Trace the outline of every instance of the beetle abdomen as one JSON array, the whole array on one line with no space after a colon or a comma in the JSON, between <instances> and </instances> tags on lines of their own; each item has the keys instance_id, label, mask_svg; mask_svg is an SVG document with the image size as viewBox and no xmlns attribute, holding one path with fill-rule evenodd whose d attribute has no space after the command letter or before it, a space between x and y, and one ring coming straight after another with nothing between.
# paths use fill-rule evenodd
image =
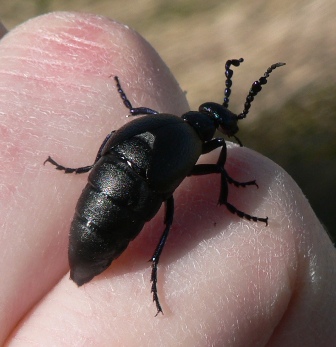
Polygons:
<instances>
[{"instance_id":1,"label":"beetle abdomen","mask_svg":"<svg viewBox=\"0 0 336 347\"><path fill-rule=\"evenodd\" d=\"M131 240L135 238L142 229L146 221L152 219L159 209L162 203L162 198L153 192L149 187L145 179L132 168L130 163L115 152L111 151L103 156L96 164L89 175L88 183L84 189L78 201L74 218L71 225L70 236L69 259L71 272L70 277L79 285L86 283L106 269L125 249Z\"/></svg>"}]
</instances>

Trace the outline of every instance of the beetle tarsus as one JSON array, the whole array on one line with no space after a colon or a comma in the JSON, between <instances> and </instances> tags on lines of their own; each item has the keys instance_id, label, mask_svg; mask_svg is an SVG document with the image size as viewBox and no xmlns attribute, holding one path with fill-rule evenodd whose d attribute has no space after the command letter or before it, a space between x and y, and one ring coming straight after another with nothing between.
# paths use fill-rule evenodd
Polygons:
<instances>
[{"instance_id":1,"label":"beetle tarsus","mask_svg":"<svg viewBox=\"0 0 336 347\"><path fill-rule=\"evenodd\" d=\"M237 209L236 207L226 201L219 201L220 206L221 205L225 205L230 212L237 215L241 218L244 218L250 221L259 222L257 221L264 222L268 227L268 217L264 218L253 216L246 213Z\"/></svg>"},{"instance_id":2,"label":"beetle tarsus","mask_svg":"<svg viewBox=\"0 0 336 347\"><path fill-rule=\"evenodd\" d=\"M49 156L48 157L43 164L45 165L46 162L50 162L53 166L54 165L56 170L64 171L64 173L74 173L78 174L85 173L91 170L93 166L94 165L84 166L86 167L73 168L65 167L59 164Z\"/></svg>"},{"instance_id":3,"label":"beetle tarsus","mask_svg":"<svg viewBox=\"0 0 336 347\"><path fill-rule=\"evenodd\" d=\"M227 174L227 173L224 169L224 172L226 179L229 184L232 184L236 186L237 187L241 187L245 188L246 186L253 185L259 188L258 183L257 185L256 180L249 181L245 182L240 182L235 180Z\"/></svg>"}]
</instances>

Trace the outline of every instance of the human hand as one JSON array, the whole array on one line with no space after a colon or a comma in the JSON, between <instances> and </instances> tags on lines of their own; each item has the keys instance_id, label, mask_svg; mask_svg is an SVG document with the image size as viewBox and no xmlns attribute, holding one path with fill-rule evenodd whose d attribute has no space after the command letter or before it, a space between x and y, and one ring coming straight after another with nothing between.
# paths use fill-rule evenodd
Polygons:
<instances>
[{"instance_id":1,"label":"human hand","mask_svg":"<svg viewBox=\"0 0 336 347\"><path fill-rule=\"evenodd\" d=\"M156 312L150 291L150 258L163 229L163 215L162 211L151 221L109 269L79 289L69 278L67 258L68 231L76 202L86 181L86 175L65 175L42 162L50 155L64 164L74 167L91 164L105 135L128 121L127 110L121 102L111 75L118 75L133 106L147 106L163 112L180 115L189 109L184 94L160 58L141 37L126 27L103 18L85 14L53 13L25 23L7 35L0 43L1 79L0 197L1 219L0 245L1 249L0 322L1 342L11 346L43 345L148 346L331 346L335 340L336 298L335 249L297 185L280 167L251 150L230 145L226 167L231 176L240 181L256 179L260 187L229 188L229 202L249 214L269 217L269 226L240 219L216 204L219 192L219 176L188 177L175 193L176 212L173 226L159 264L158 290L164 314L154 318ZM206 163L215 162L219 152L215 151L201 159Z\"/></svg>"}]
</instances>

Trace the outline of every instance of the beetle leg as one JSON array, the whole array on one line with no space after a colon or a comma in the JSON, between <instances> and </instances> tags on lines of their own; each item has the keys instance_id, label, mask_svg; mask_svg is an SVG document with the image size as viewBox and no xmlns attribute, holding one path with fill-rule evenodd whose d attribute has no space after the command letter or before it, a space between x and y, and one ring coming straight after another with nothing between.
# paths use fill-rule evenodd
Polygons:
<instances>
[{"instance_id":1,"label":"beetle leg","mask_svg":"<svg viewBox=\"0 0 336 347\"><path fill-rule=\"evenodd\" d=\"M231 178L225 170L226 180L229 184L233 184L237 187L245 187L249 185L254 185L258 188L259 188L258 183L257 185L256 180L244 182L239 182L235 180L232 177Z\"/></svg>"},{"instance_id":2,"label":"beetle leg","mask_svg":"<svg viewBox=\"0 0 336 347\"><path fill-rule=\"evenodd\" d=\"M75 174L85 173L91 170L93 166L94 165L84 166L86 167L73 168L65 167L59 164L49 156L48 157L44 162L44 166L46 162L49 162L56 167L57 171L58 170L64 171L64 173L77 173Z\"/></svg>"},{"instance_id":3,"label":"beetle leg","mask_svg":"<svg viewBox=\"0 0 336 347\"><path fill-rule=\"evenodd\" d=\"M268 225L268 217L264 218L254 216L247 214L244 212L239 210L234 206L226 201L226 202L222 204L225 204L227 208L231 213L236 214L241 218L244 218L250 221L252 221L251 220L255 222L259 221L264 222L267 227Z\"/></svg>"},{"instance_id":4,"label":"beetle leg","mask_svg":"<svg viewBox=\"0 0 336 347\"><path fill-rule=\"evenodd\" d=\"M163 313L159 300L157 292L157 268L161 254L168 236L173 221L174 209L174 200L172 195L165 201L166 211L165 218L164 222L166 226L159 242L151 259L149 260L152 262L151 283L152 281L151 293L153 293L153 301L155 302L157 310L156 317L160 312Z\"/></svg>"},{"instance_id":5,"label":"beetle leg","mask_svg":"<svg viewBox=\"0 0 336 347\"><path fill-rule=\"evenodd\" d=\"M134 108L133 107L131 103L127 97L126 94L122 88L118 77L116 75L114 78L116 82L116 87L117 85L118 92L126 108L127 108L130 110L131 116L143 115L150 114L158 114L159 112L152 109L146 107L142 107Z\"/></svg>"},{"instance_id":6,"label":"beetle leg","mask_svg":"<svg viewBox=\"0 0 336 347\"><path fill-rule=\"evenodd\" d=\"M225 144L224 144L221 151L216 165L217 165L221 168L223 168L223 171L221 171L222 175L222 183L224 179L230 184L234 184L237 187L245 187L249 185L254 185L258 187L258 186L255 180L244 182L239 182L230 177L228 173L224 170L224 166L227 159L227 148Z\"/></svg>"},{"instance_id":7,"label":"beetle leg","mask_svg":"<svg viewBox=\"0 0 336 347\"><path fill-rule=\"evenodd\" d=\"M215 138L211 140L204 143L203 144L202 150L202 154L206 154L220 147L224 148L224 145L226 149L225 139L223 138Z\"/></svg>"},{"instance_id":8,"label":"beetle leg","mask_svg":"<svg viewBox=\"0 0 336 347\"><path fill-rule=\"evenodd\" d=\"M111 133L107 135L100 147L98 151L97 155L93 164L88 166L76 168L71 168L65 167L59 164L49 156L48 157L44 162L44 166L46 162L50 162L52 165L56 166L56 169L59 170L63 171L66 173L74 173L78 174L85 173L91 170L98 160L100 159L102 151L106 143L115 131L112 131Z\"/></svg>"},{"instance_id":9,"label":"beetle leg","mask_svg":"<svg viewBox=\"0 0 336 347\"><path fill-rule=\"evenodd\" d=\"M262 218L250 215L244 212L239 210L227 201L228 193L228 183L233 184L238 187L245 187L249 185L257 185L255 180L246 182L239 182L231 178L228 174L224 168L225 160L226 162L227 152L225 142L216 164L199 164L195 165L192 171L188 176L195 175L205 175L215 173L221 174L221 187L219 199L218 203L221 205L225 205L230 212L248 220L261 221L268 225L268 217ZM214 146L211 139L208 146Z\"/></svg>"}]
</instances>

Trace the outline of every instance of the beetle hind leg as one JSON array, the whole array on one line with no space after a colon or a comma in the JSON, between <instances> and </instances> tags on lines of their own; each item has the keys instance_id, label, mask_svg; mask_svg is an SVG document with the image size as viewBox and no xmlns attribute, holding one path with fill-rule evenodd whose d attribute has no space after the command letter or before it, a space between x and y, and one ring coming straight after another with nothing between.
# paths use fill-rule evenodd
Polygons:
<instances>
[{"instance_id":1,"label":"beetle hind leg","mask_svg":"<svg viewBox=\"0 0 336 347\"><path fill-rule=\"evenodd\" d=\"M157 290L157 268L161 254L163 249L171 227L173 221L174 209L174 200L172 195L166 202L166 213L164 222L166 226L159 242L151 259L149 260L152 262L151 283L152 281L151 292L153 295L153 301L155 302L157 310L156 316L161 312L163 315L163 311L158 297Z\"/></svg>"}]
</instances>

